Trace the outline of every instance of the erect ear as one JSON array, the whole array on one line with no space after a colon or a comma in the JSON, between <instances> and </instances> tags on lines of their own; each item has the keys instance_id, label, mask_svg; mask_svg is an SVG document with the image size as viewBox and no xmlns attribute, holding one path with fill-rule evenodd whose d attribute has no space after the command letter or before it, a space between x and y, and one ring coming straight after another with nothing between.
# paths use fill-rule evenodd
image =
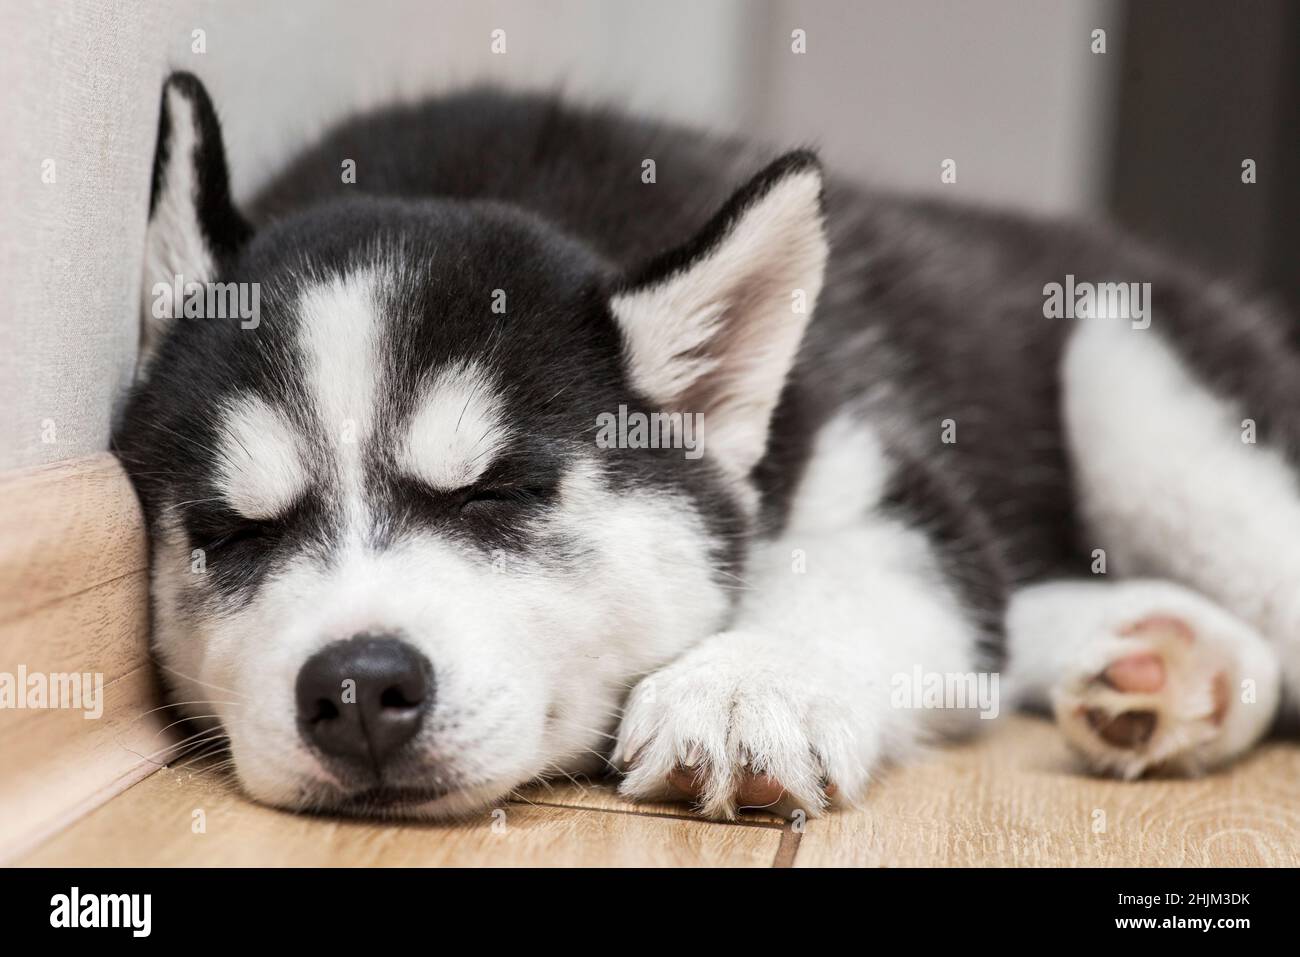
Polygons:
<instances>
[{"instance_id":1,"label":"erect ear","mask_svg":"<svg viewBox=\"0 0 1300 957\"><path fill-rule=\"evenodd\" d=\"M148 359L181 306L172 302L171 290L189 283L212 283L251 233L250 227L231 202L226 159L219 123L211 101L201 82L192 73L173 73L164 83L151 188L150 213L145 249L141 363Z\"/></svg>"},{"instance_id":2,"label":"erect ear","mask_svg":"<svg viewBox=\"0 0 1300 957\"><path fill-rule=\"evenodd\" d=\"M777 159L736 192L693 240L650 263L612 297L610 305L623 333L632 384L666 410L704 414L704 454L736 480L744 480L765 452L770 421L821 287L829 249L823 220L821 167L814 154L800 150Z\"/></svg>"}]
</instances>

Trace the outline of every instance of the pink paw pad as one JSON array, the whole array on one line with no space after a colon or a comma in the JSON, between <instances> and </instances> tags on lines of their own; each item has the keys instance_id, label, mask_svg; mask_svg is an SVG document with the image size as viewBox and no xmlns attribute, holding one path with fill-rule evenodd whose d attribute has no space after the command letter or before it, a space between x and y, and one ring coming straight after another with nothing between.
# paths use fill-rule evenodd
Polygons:
<instances>
[{"instance_id":1,"label":"pink paw pad","mask_svg":"<svg viewBox=\"0 0 1300 957\"><path fill-rule=\"evenodd\" d=\"M1166 675L1164 662L1158 655L1151 653L1139 653L1116 660L1103 672L1103 678L1108 685L1119 691L1131 693L1156 693L1164 687Z\"/></svg>"}]
</instances>

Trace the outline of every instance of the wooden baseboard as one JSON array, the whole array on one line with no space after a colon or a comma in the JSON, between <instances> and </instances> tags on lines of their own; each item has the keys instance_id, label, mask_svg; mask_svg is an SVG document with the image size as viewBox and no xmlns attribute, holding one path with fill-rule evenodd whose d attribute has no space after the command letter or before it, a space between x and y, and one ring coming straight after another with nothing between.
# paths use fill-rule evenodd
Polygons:
<instances>
[{"instance_id":1,"label":"wooden baseboard","mask_svg":"<svg viewBox=\"0 0 1300 957\"><path fill-rule=\"evenodd\" d=\"M22 676L90 674L92 686L102 676L102 716L88 719L80 708L56 708L23 699L36 707L0 707L0 861L9 860L156 769L155 755L165 743L148 651L147 545L141 513L132 486L117 461L106 453L64 463L0 475L0 681L16 682Z\"/></svg>"}]
</instances>

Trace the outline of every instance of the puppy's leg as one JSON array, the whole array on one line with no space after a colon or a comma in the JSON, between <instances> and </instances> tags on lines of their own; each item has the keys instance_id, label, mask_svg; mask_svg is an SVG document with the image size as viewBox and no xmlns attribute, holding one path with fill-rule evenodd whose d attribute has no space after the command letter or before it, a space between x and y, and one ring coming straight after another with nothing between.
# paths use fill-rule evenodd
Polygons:
<instances>
[{"instance_id":1,"label":"puppy's leg","mask_svg":"<svg viewBox=\"0 0 1300 957\"><path fill-rule=\"evenodd\" d=\"M1272 646L1281 665L1284 700L1300 701L1300 478L1285 446L1299 425L1300 407L1290 407L1286 398L1300 379L1300 360L1283 344L1252 336L1250 316L1221 316L1218 327L1238 331L1229 341L1240 376L1210 391L1182 359L1158 311L1150 329L1138 330L1116 320L1086 320L1073 335L1063 367L1064 412L1089 549L1104 548L1110 574L1152 576L1184 583L1259 631Z\"/></svg>"},{"instance_id":2,"label":"puppy's leg","mask_svg":"<svg viewBox=\"0 0 1300 957\"><path fill-rule=\"evenodd\" d=\"M1055 582L1029 587L1012 596L1007 615L1010 694L1026 705L1051 709L1065 736L1093 769L1131 779L1150 769L1192 773L1222 764L1247 751L1270 728L1279 704L1279 667L1275 652L1254 628L1199 594L1176 584L1151 579L1117 582Z\"/></svg>"},{"instance_id":3,"label":"puppy's leg","mask_svg":"<svg viewBox=\"0 0 1300 957\"><path fill-rule=\"evenodd\" d=\"M705 815L727 818L748 805L816 815L832 800L851 803L863 794L870 774L882 761L901 756L925 736L978 724L975 701L962 710L928 709L896 699L895 688L916 672L967 675L979 667L981 630L973 621L928 537L902 517L881 507L882 466L867 449L859 468L848 460L828 469L827 459L806 478L786 534L751 554L738 616L731 629L710 637L673 663L640 681L630 696L620 731L616 755L628 768L621 792L637 799L694 798ZM836 454L852 456L852 437L841 436Z\"/></svg>"}]
</instances>

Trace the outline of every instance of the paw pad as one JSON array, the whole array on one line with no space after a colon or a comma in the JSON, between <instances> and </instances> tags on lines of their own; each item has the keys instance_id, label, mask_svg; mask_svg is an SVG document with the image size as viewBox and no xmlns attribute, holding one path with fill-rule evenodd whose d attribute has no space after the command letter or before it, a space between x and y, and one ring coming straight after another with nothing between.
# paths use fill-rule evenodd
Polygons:
<instances>
[{"instance_id":1,"label":"paw pad","mask_svg":"<svg viewBox=\"0 0 1300 957\"><path fill-rule=\"evenodd\" d=\"M766 774L746 770L737 775L734 785L734 803L737 808L766 809L778 806L787 793L783 785L772 777ZM697 801L703 796L706 782L700 769L678 765L668 774L668 784L682 799Z\"/></svg>"},{"instance_id":2,"label":"paw pad","mask_svg":"<svg viewBox=\"0 0 1300 957\"><path fill-rule=\"evenodd\" d=\"M1146 744L1154 733L1158 719L1154 711L1135 711L1123 712L1113 716L1099 708L1085 709L1084 715L1090 727L1106 742L1118 748L1135 748Z\"/></svg>"},{"instance_id":3,"label":"paw pad","mask_svg":"<svg viewBox=\"0 0 1300 957\"><path fill-rule=\"evenodd\" d=\"M1229 681L1223 664L1186 618L1155 612L1114 629L1107 640L1115 655L1103 667L1076 676L1065 688L1058 705L1058 716L1068 739L1086 755L1093 767L1131 778L1157 767L1175 767L1194 760L1198 751L1215 738L1231 706Z\"/></svg>"},{"instance_id":4,"label":"paw pad","mask_svg":"<svg viewBox=\"0 0 1300 957\"><path fill-rule=\"evenodd\" d=\"M1119 659L1106 668L1102 675L1102 680L1112 688L1122 692L1145 693L1158 692L1165 684L1165 668L1163 660L1157 654L1143 653Z\"/></svg>"}]
</instances>

